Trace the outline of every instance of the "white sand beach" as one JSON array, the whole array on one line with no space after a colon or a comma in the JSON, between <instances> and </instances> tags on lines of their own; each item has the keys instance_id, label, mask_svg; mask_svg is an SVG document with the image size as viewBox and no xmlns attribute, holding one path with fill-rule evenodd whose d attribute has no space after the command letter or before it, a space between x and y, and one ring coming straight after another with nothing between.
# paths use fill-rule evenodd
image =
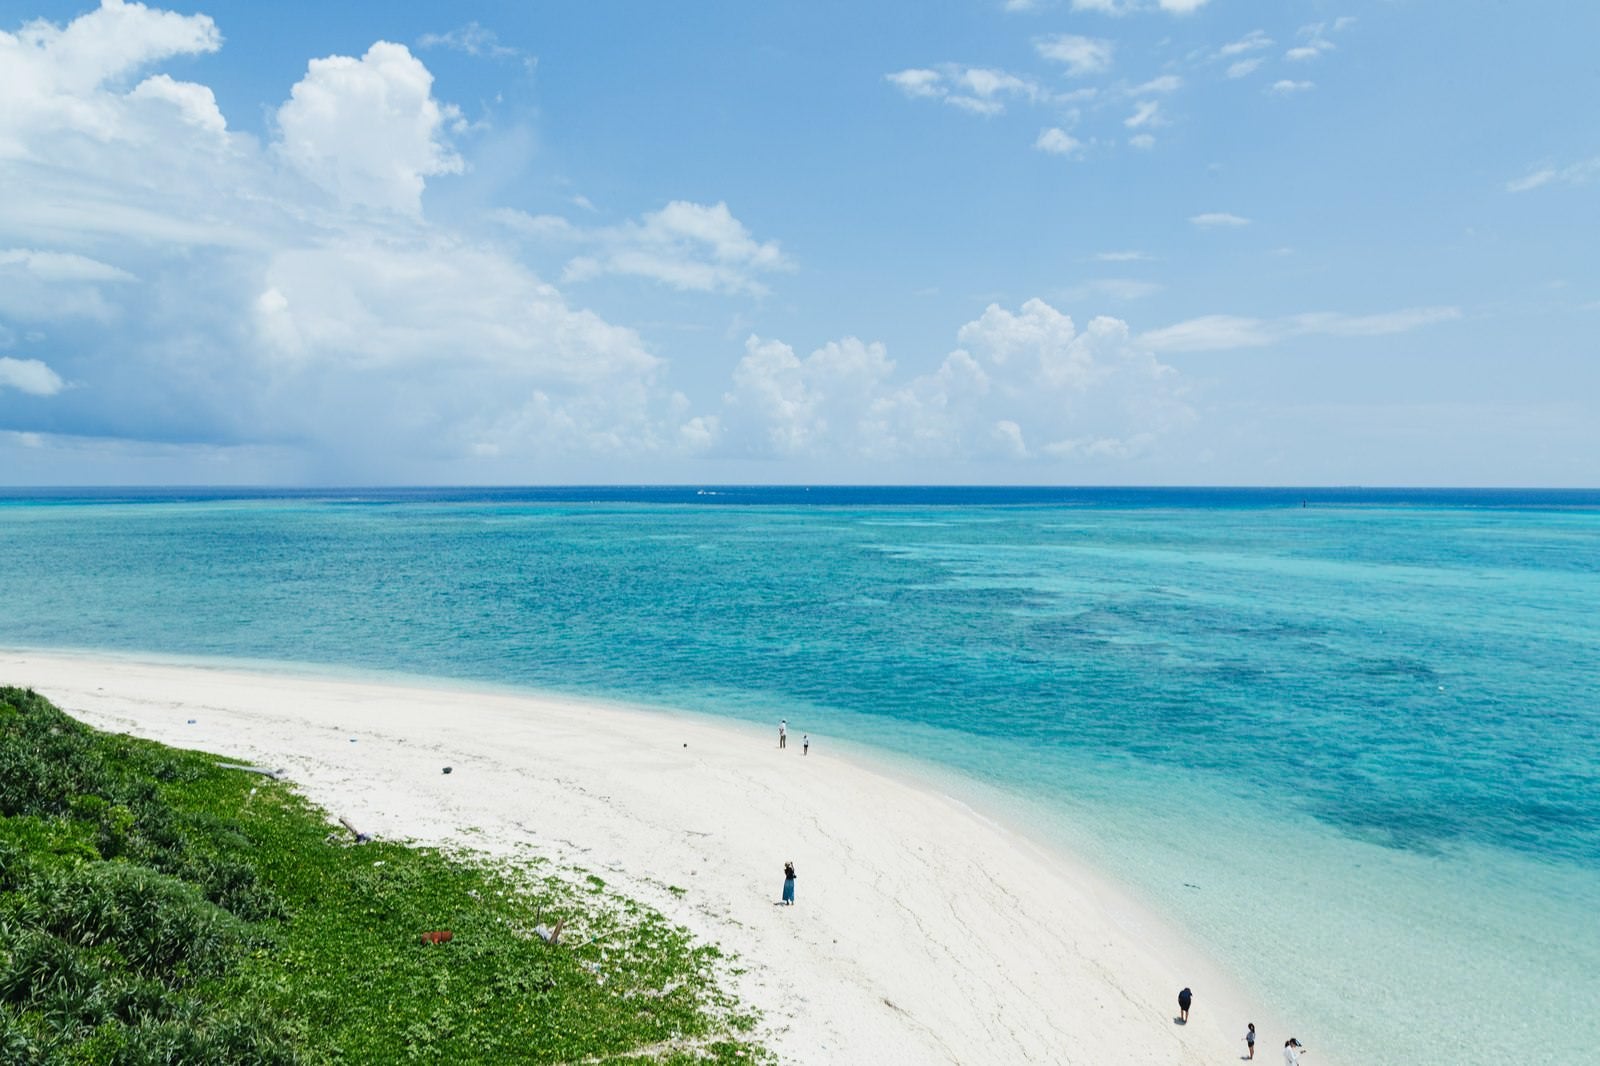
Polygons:
<instances>
[{"instance_id":1,"label":"white sand beach","mask_svg":"<svg viewBox=\"0 0 1600 1066\"><path fill-rule=\"evenodd\" d=\"M0 683L33 688L89 724L281 769L312 801L372 834L507 853L528 847L556 862L584 867L742 959L736 993L764 1014L763 1039L787 1063L1211 1063L1239 1061L1247 1019L1262 1033L1257 1058L1275 1062L1287 1029L1259 1011L1175 933L1083 864L1045 849L950 797L830 750L829 738L814 735L811 755L801 755L798 721L786 751L776 748L776 730L567 700L415 684L389 684L52 653L0 652ZM799 875L796 906L777 907L784 861L794 860ZM1175 1025L1177 991L1186 984L1196 991L1190 1024Z\"/></svg>"}]
</instances>

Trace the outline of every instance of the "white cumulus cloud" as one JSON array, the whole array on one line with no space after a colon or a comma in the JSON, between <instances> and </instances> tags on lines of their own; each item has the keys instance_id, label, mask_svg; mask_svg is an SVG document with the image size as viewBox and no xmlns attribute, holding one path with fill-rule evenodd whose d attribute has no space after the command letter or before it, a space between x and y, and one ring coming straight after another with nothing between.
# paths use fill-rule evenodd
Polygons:
<instances>
[{"instance_id":1,"label":"white cumulus cloud","mask_svg":"<svg viewBox=\"0 0 1600 1066\"><path fill-rule=\"evenodd\" d=\"M268 143L229 128L210 89L158 68L169 59L216 50L223 39L211 20L110 1L62 27L36 21L0 41L0 342L29 349L0 368L4 387L52 397L50 404L0 404L0 431L84 463L134 470L143 455L161 471L249 456L253 477L270 480L534 480L555 475L554 456L640 458L689 450L707 424L665 380L666 366L639 334L580 307L496 242L427 219L422 194L427 179L465 166L446 139L455 110L434 98L432 73L403 46L377 42L362 56L313 59L281 108ZM700 261L735 274L782 262L775 244L751 239L724 209L677 205L634 224L640 246L697 248Z\"/></svg>"},{"instance_id":2,"label":"white cumulus cloud","mask_svg":"<svg viewBox=\"0 0 1600 1066\"><path fill-rule=\"evenodd\" d=\"M15 34L0 31L0 134L0 156L35 156L40 147L31 138L43 132L57 137L70 131L101 141L124 139L131 135L127 116L134 97L165 97L192 116L197 114L194 87L171 81L143 85L133 94L121 94L116 88L140 70L170 57L215 52L223 40L213 21L205 15L186 16L113 0L107 0L97 9L80 16L64 27L40 19L29 23Z\"/></svg>"},{"instance_id":3,"label":"white cumulus cloud","mask_svg":"<svg viewBox=\"0 0 1600 1066\"><path fill-rule=\"evenodd\" d=\"M417 216L426 177L462 171L463 161L444 141L447 124L459 116L454 107L442 106L432 95L433 74L402 45L379 41L362 57L334 56L310 61L306 74L276 114L281 139L277 148L293 167L349 205L370 206Z\"/></svg>"},{"instance_id":4,"label":"white cumulus cloud","mask_svg":"<svg viewBox=\"0 0 1600 1066\"><path fill-rule=\"evenodd\" d=\"M993 305L957 331L957 346L932 370L902 378L883 346L849 338L827 344L803 358L784 342L751 336L717 421L719 454L742 456L836 458L885 463L913 460L999 460L1055 463L1128 458L1145 452L1166 433L1194 419L1177 374L1131 340L1125 322L1097 316L1080 332L1070 317L1036 298L1015 311Z\"/></svg>"},{"instance_id":5,"label":"white cumulus cloud","mask_svg":"<svg viewBox=\"0 0 1600 1066\"><path fill-rule=\"evenodd\" d=\"M1203 228L1216 228L1245 226L1250 223L1250 219L1226 212L1208 212L1189 217L1191 224Z\"/></svg>"}]
</instances>

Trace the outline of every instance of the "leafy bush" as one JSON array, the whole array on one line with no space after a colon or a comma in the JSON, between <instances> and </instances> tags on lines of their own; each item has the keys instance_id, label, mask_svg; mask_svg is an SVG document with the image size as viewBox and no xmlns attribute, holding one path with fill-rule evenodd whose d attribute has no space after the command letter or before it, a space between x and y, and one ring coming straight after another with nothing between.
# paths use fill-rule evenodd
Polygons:
<instances>
[{"instance_id":1,"label":"leafy bush","mask_svg":"<svg viewBox=\"0 0 1600 1066\"><path fill-rule=\"evenodd\" d=\"M749 1037L755 1020L716 987L725 959L581 871L550 872L537 860L512 865L387 842L352 846L283 783L216 766L216 758L89 730L32 692L0 688L0 1062L11 1064L271 1064L424 1060L457 1063L628 1061L746 1063L771 1059ZM566 923L558 946L532 934L540 921ZM449 943L424 947L418 935L433 928L453 931Z\"/></svg>"}]
</instances>

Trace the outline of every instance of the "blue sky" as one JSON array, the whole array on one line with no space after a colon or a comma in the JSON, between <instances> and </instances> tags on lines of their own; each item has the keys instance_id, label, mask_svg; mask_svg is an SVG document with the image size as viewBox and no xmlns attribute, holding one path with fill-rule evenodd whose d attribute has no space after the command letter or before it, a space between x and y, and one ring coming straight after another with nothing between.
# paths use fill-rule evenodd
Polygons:
<instances>
[{"instance_id":1,"label":"blue sky","mask_svg":"<svg viewBox=\"0 0 1600 1066\"><path fill-rule=\"evenodd\" d=\"M663 482L1594 485L1600 464L1600 234L1599 5L1475 5L1407 0L982 0L909 3L576 3L91 5L0 1L0 484L115 483L297 484Z\"/></svg>"}]
</instances>

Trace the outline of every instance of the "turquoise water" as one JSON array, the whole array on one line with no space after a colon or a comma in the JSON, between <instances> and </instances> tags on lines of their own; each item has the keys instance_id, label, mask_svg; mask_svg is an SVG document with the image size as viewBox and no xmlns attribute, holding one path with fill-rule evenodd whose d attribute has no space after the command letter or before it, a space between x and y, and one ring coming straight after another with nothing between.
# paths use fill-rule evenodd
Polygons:
<instances>
[{"instance_id":1,"label":"turquoise water","mask_svg":"<svg viewBox=\"0 0 1600 1066\"><path fill-rule=\"evenodd\" d=\"M1167 490L900 490L586 490L273 494L33 494L0 501L0 644L279 661L459 678L698 710L769 724L784 716L800 731L928 760L994 787L1014 819L1094 860L1172 917L1309 1044L1347 1062L1485 1063L1589 1054L1600 1042L1594 1004L1600 958L1600 494Z\"/></svg>"}]
</instances>

